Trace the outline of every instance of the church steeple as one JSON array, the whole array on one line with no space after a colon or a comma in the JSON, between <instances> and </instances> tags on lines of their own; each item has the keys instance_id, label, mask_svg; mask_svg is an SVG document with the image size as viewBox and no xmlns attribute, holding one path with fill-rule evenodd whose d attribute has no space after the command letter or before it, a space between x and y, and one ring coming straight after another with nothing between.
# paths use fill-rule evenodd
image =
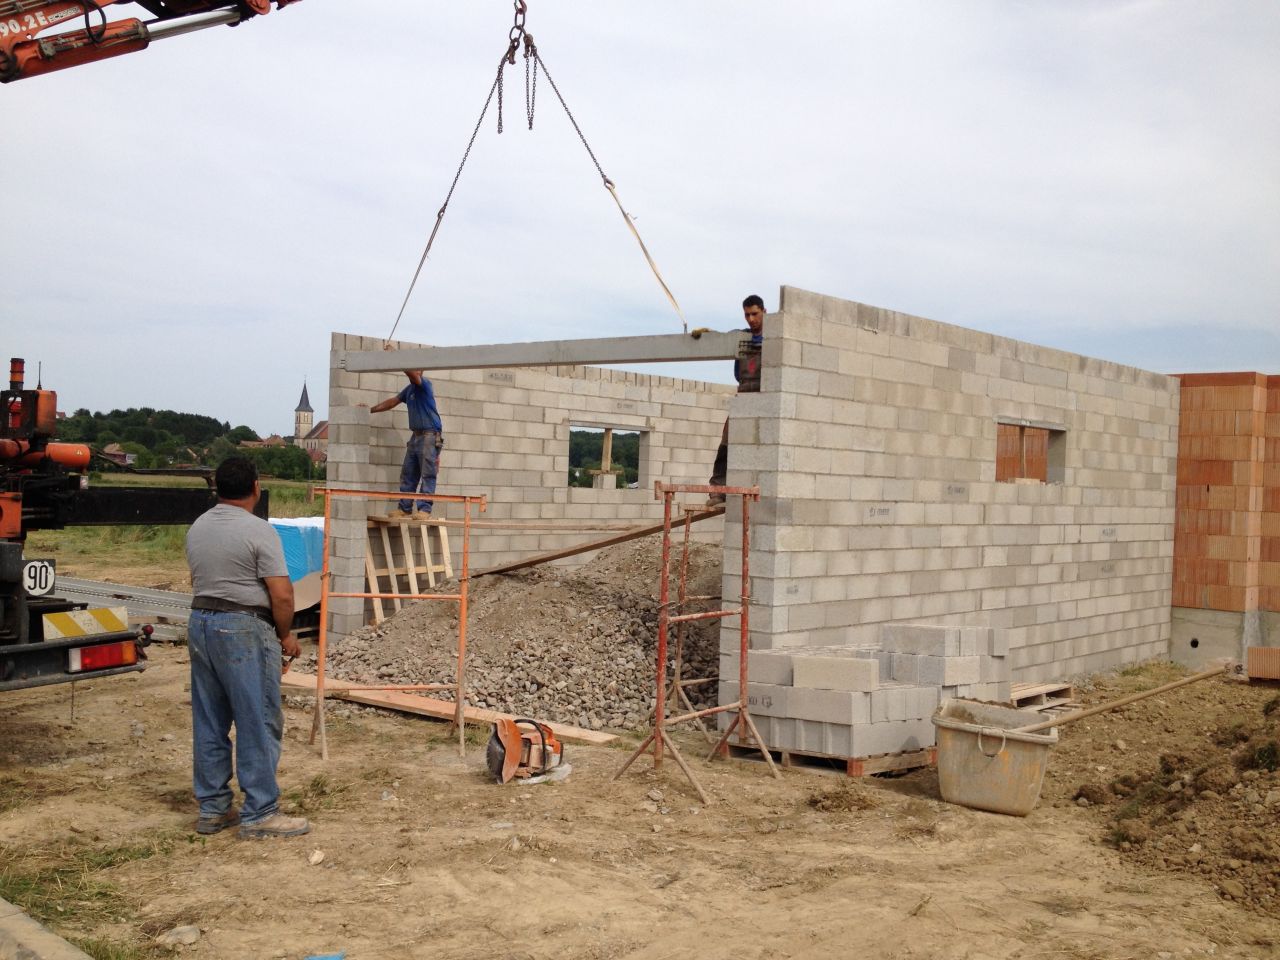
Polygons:
<instances>
[{"instance_id":1,"label":"church steeple","mask_svg":"<svg viewBox=\"0 0 1280 960\"><path fill-rule=\"evenodd\" d=\"M305 379L299 404L295 409L295 440L300 441L308 435L312 429L314 412L309 401Z\"/></svg>"}]
</instances>

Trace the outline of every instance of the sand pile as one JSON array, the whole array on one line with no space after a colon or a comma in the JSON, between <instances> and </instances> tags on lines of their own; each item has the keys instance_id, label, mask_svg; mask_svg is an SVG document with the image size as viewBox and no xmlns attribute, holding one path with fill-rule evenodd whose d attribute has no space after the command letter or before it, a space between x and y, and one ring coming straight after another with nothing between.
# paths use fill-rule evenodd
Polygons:
<instances>
[{"instance_id":1,"label":"sand pile","mask_svg":"<svg viewBox=\"0 0 1280 960\"><path fill-rule=\"evenodd\" d=\"M466 686L469 704L596 729L643 727L653 700L661 540L655 536L597 551L583 566L572 569L547 565L511 574L482 577L472 582L469 604ZM453 682L459 605L454 602L424 601L412 604L379 625L365 628L331 647L327 667L331 676L356 682L409 683ZM686 625L684 677L716 677L718 669L719 622L712 620ZM720 549L706 544L691 545L688 591L689 595L720 595ZM708 705L716 694L715 682L688 689L696 705ZM695 608L708 610L719 605L718 598ZM678 572L678 553L673 551L672 572Z\"/></svg>"}]
</instances>

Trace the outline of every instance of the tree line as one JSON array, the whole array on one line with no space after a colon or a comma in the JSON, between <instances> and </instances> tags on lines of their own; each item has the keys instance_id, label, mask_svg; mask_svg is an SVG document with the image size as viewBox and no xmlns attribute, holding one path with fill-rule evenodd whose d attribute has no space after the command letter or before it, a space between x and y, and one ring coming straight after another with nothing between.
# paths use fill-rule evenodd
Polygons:
<instances>
[{"instance_id":1,"label":"tree line","mask_svg":"<svg viewBox=\"0 0 1280 960\"><path fill-rule=\"evenodd\" d=\"M214 466L232 454L244 455L254 461L263 475L298 480L324 477L324 465L313 465L305 450L291 445L260 448L239 447L242 441L259 441L259 435L247 425L233 426L209 416L143 407L92 413L83 407L59 422L58 437L62 441L87 443L99 454L112 444L118 444L125 452L136 456L134 465L139 468L152 469L173 466Z\"/></svg>"},{"instance_id":2,"label":"tree line","mask_svg":"<svg viewBox=\"0 0 1280 960\"><path fill-rule=\"evenodd\" d=\"M604 436L603 431L570 429L570 439L568 485L575 487L592 487L593 479L590 470L599 470L601 462ZM625 487L638 481L639 449L640 433L621 433L613 431L610 469L618 471L618 487Z\"/></svg>"}]
</instances>

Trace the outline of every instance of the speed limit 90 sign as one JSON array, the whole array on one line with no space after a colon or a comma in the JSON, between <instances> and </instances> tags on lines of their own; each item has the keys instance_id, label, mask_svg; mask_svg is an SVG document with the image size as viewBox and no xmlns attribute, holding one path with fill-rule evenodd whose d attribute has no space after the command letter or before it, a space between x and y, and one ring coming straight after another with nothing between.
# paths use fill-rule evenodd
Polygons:
<instances>
[{"instance_id":1,"label":"speed limit 90 sign","mask_svg":"<svg viewBox=\"0 0 1280 960\"><path fill-rule=\"evenodd\" d=\"M55 584L55 562L51 560L33 560L25 563L23 571L23 585L26 593L30 596L43 596L52 592Z\"/></svg>"}]
</instances>

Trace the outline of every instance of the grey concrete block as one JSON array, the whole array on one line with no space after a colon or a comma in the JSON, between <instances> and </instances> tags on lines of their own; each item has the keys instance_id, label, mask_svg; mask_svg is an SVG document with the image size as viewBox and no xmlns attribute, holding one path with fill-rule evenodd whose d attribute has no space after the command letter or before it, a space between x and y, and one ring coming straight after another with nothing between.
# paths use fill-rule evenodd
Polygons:
<instances>
[{"instance_id":1,"label":"grey concrete block","mask_svg":"<svg viewBox=\"0 0 1280 960\"><path fill-rule=\"evenodd\" d=\"M979 658L981 666L979 681L984 683L1006 681L1011 679L1009 660L1004 657L983 656Z\"/></svg>"},{"instance_id":2,"label":"grey concrete block","mask_svg":"<svg viewBox=\"0 0 1280 960\"><path fill-rule=\"evenodd\" d=\"M981 672L981 658L974 656L952 656L944 658L942 685L961 684L971 684L980 682Z\"/></svg>"},{"instance_id":3,"label":"grey concrete block","mask_svg":"<svg viewBox=\"0 0 1280 960\"><path fill-rule=\"evenodd\" d=\"M920 656L915 654L908 654L892 652L887 652L891 659L890 678L895 681L906 684L918 684L922 682L920 678Z\"/></svg>"},{"instance_id":4,"label":"grey concrete block","mask_svg":"<svg viewBox=\"0 0 1280 960\"><path fill-rule=\"evenodd\" d=\"M880 643L884 649L904 653L911 653L930 656L960 656L960 643L958 629L939 625L915 624L885 624L881 628Z\"/></svg>"},{"instance_id":5,"label":"grey concrete block","mask_svg":"<svg viewBox=\"0 0 1280 960\"><path fill-rule=\"evenodd\" d=\"M803 687L818 690L857 691L865 692L875 689L879 685L880 668L877 660L853 657L809 655L792 657L792 685L797 688Z\"/></svg>"},{"instance_id":6,"label":"grey concrete block","mask_svg":"<svg viewBox=\"0 0 1280 960\"><path fill-rule=\"evenodd\" d=\"M925 656L921 655L917 657L918 663L918 681L921 685L930 686L941 686L944 682L944 675L947 658L939 656Z\"/></svg>"},{"instance_id":7,"label":"grey concrete block","mask_svg":"<svg viewBox=\"0 0 1280 960\"><path fill-rule=\"evenodd\" d=\"M750 683L748 687L747 706L752 713L767 716L787 717L791 715L788 710L791 688L783 686ZM719 704L724 705L737 702L739 698L739 684L735 681L722 681L719 685Z\"/></svg>"},{"instance_id":8,"label":"grey concrete block","mask_svg":"<svg viewBox=\"0 0 1280 960\"><path fill-rule=\"evenodd\" d=\"M841 690L815 689L791 687L789 693L785 715L808 721L849 724L857 722L870 722L871 714L870 693Z\"/></svg>"},{"instance_id":9,"label":"grey concrete block","mask_svg":"<svg viewBox=\"0 0 1280 960\"><path fill-rule=\"evenodd\" d=\"M1008 631L1002 628L993 628L990 629L988 653L992 656L999 657L1004 657L1008 655L1009 651L1009 642Z\"/></svg>"},{"instance_id":10,"label":"grey concrete block","mask_svg":"<svg viewBox=\"0 0 1280 960\"><path fill-rule=\"evenodd\" d=\"M896 721L884 721L853 729L852 734L861 751L859 756L871 756L919 750L936 744L933 724L927 718Z\"/></svg>"}]
</instances>

